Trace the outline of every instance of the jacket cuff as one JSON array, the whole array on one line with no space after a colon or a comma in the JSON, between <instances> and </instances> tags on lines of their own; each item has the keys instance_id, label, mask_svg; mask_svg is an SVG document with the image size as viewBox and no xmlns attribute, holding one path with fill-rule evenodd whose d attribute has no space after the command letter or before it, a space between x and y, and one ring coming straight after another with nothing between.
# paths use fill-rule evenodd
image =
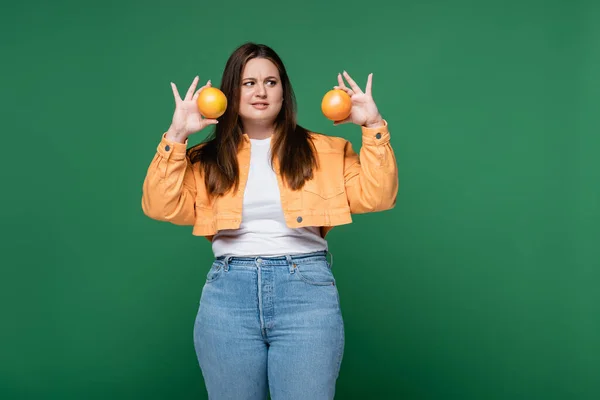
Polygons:
<instances>
[{"instance_id":1,"label":"jacket cuff","mask_svg":"<svg viewBox=\"0 0 600 400\"><path fill-rule=\"evenodd\" d=\"M384 145L390 142L390 134L388 128L388 123L384 118L382 126L369 128L362 126L362 138L363 144L372 145Z\"/></svg>"},{"instance_id":2,"label":"jacket cuff","mask_svg":"<svg viewBox=\"0 0 600 400\"><path fill-rule=\"evenodd\" d=\"M166 137L166 131L162 136L161 140L157 148L157 152L165 159L182 160L186 158L186 152L188 141L187 137L185 143L181 143L168 140Z\"/></svg>"}]
</instances>

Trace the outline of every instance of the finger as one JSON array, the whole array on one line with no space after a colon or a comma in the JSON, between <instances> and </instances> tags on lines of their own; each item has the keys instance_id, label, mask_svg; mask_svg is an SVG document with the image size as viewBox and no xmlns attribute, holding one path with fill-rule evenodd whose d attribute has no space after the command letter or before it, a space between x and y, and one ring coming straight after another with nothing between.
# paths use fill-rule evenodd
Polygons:
<instances>
[{"instance_id":1,"label":"finger","mask_svg":"<svg viewBox=\"0 0 600 400\"><path fill-rule=\"evenodd\" d=\"M360 88L356 83L345 70L344 73L343 71L344 76L350 85L350 86L354 91L356 93L362 93L361 89Z\"/></svg>"},{"instance_id":2,"label":"finger","mask_svg":"<svg viewBox=\"0 0 600 400\"><path fill-rule=\"evenodd\" d=\"M179 94L178 90L176 86L172 81L171 84L172 89L176 104L180 102L181 100L181 98Z\"/></svg>"},{"instance_id":3,"label":"finger","mask_svg":"<svg viewBox=\"0 0 600 400\"><path fill-rule=\"evenodd\" d=\"M365 89L366 94L370 96L372 91L372 79L373 73L370 73L368 76L366 87L366 91Z\"/></svg>"},{"instance_id":4,"label":"finger","mask_svg":"<svg viewBox=\"0 0 600 400\"><path fill-rule=\"evenodd\" d=\"M206 88L212 86L210 80L208 80L206 84L198 89L194 95L193 100L197 100L198 97L201 91Z\"/></svg>"},{"instance_id":5,"label":"finger","mask_svg":"<svg viewBox=\"0 0 600 400\"><path fill-rule=\"evenodd\" d=\"M346 87L341 74L339 72L337 78L338 79L338 83L341 88L346 88Z\"/></svg>"},{"instance_id":6,"label":"finger","mask_svg":"<svg viewBox=\"0 0 600 400\"><path fill-rule=\"evenodd\" d=\"M348 95L352 96L354 93L351 89L346 87L334 86L334 89L337 89L345 91Z\"/></svg>"},{"instance_id":7,"label":"finger","mask_svg":"<svg viewBox=\"0 0 600 400\"><path fill-rule=\"evenodd\" d=\"M216 119L205 119L207 118L203 119L204 126L212 125L217 124L220 122Z\"/></svg>"},{"instance_id":8,"label":"finger","mask_svg":"<svg viewBox=\"0 0 600 400\"><path fill-rule=\"evenodd\" d=\"M193 81L186 94L185 100L191 100L197 85L199 78L200 77L196 76Z\"/></svg>"}]
</instances>

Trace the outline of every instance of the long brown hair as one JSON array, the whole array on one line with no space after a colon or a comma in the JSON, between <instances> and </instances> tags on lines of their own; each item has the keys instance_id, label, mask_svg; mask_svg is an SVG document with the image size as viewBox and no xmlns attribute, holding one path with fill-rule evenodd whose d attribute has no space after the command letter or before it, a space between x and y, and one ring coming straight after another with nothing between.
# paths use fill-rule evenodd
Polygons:
<instances>
[{"instance_id":1,"label":"long brown hair","mask_svg":"<svg viewBox=\"0 0 600 400\"><path fill-rule=\"evenodd\" d=\"M188 149L188 155L192 163L198 162L204 173L205 184L209 195L223 195L233 188L237 191L239 184L239 169L237 154L243 140L242 122L238 115L239 109L242 72L247 62L254 58L265 58L277 65L283 90L283 102L282 107L275 121L275 133L272 146L271 163L278 157L280 173L285 183L293 190L299 190L305 182L313 177L313 168L318 166L314 147L308 130L297 124L295 95L283 62L274 50L265 45L248 42L238 47L230 56L223 72L220 89L228 99L228 106L224 114L218 118L219 123L214 125L213 132L201 143Z\"/></svg>"}]
</instances>

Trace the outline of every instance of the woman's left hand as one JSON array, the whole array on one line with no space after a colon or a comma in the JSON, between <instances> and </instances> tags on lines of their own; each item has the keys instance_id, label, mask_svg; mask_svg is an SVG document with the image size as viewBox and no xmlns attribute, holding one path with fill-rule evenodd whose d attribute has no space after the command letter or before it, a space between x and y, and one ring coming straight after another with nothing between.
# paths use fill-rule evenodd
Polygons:
<instances>
[{"instance_id":1,"label":"woman's left hand","mask_svg":"<svg viewBox=\"0 0 600 400\"><path fill-rule=\"evenodd\" d=\"M345 123L353 123L361 126L370 127L376 127L384 124L383 119L372 97L371 89L372 87L372 73L368 75L368 78L364 94L356 83L349 75L345 70L343 74L350 86L348 89L343 80L342 74L338 74L338 85L333 88L343 90L350 95L352 103L352 107L350 115L344 120L334 122L334 126Z\"/></svg>"}]
</instances>

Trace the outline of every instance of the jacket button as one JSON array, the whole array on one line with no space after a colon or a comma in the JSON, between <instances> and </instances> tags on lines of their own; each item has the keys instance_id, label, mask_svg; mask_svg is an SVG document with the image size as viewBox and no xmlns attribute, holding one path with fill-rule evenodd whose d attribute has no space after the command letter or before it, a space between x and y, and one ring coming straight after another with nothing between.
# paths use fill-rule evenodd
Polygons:
<instances>
[{"instance_id":1,"label":"jacket button","mask_svg":"<svg viewBox=\"0 0 600 400\"><path fill-rule=\"evenodd\" d=\"M297 222L299 223L303 221L301 220L303 220L301 216L300 216L298 217L297 218Z\"/></svg>"},{"instance_id":2,"label":"jacket button","mask_svg":"<svg viewBox=\"0 0 600 400\"><path fill-rule=\"evenodd\" d=\"M166 145L165 148L166 151L169 151L170 150L170 146L168 145Z\"/></svg>"},{"instance_id":3,"label":"jacket button","mask_svg":"<svg viewBox=\"0 0 600 400\"><path fill-rule=\"evenodd\" d=\"M377 133L376 136L377 139L380 139L381 137L381 133Z\"/></svg>"}]
</instances>

